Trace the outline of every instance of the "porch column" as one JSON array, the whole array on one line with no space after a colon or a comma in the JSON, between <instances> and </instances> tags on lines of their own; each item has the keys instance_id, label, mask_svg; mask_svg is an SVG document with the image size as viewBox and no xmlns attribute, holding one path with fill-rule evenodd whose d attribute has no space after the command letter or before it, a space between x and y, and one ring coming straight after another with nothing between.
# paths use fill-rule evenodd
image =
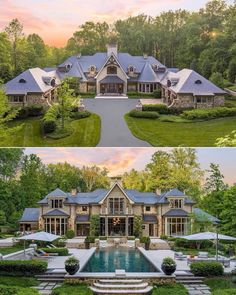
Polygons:
<instances>
[{"instance_id":1,"label":"porch column","mask_svg":"<svg viewBox=\"0 0 236 295\"><path fill-rule=\"evenodd\" d=\"M108 218L106 215L105 220L105 236L108 237Z\"/></svg>"},{"instance_id":2,"label":"porch column","mask_svg":"<svg viewBox=\"0 0 236 295\"><path fill-rule=\"evenodd\" d=\"M128 236L129 235L128 230L128 225L129 227L128 220L128 216L126 216L125 223L125 235Z\"/></svg>"}]
</instances>

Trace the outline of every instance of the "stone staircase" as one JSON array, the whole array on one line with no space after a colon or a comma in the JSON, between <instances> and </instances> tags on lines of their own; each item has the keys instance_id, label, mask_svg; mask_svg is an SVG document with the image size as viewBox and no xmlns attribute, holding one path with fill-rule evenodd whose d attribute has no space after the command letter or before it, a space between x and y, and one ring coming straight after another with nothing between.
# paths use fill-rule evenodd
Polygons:
<instances>
[{"instance_id":1,"label":"stone staircase","mask_svg":"<svg viewBox=\"0 0 236 295\"><path fill-rule=\"evenodd\" d=\"M36 278L41 282L63 282L64 280L65 274L66 276L66 271L64 270L54 270L48 269L45 273L41 275L37 275Z\"/></svg>"},{"instance_id":2,"label":"stone staircase","mask_svg":"<svg viewBox=\"0 0 236 295\"><path fill-rule=\"evenodd\" d=\"M102 295L107 294L111 295L120 294L127 294L131 295L140 294L151 294L153 288L141 279L132 279L120 278L118 279L101 279L96 283L92 284L94 285L89 288L93 291L94 294L98 294Z\"/></svg>"},{"instance_id":3,"label":"stone staircase","mask_svg":"<svg viewBox=\"0 0 236 295\"><path fill-rule=\"evenodd\" d=\"M197 277L192 274L192 273L189 272L185 274L176 274L176 282L182 284L202 284L203 282L204 277Z\"/></svg>"},{"instance_id":4,"label":"stone staircase","mask_svg":"<svg viewBox=\"0 0 236 295\"><path fill-rule=\"evenodd\" d=\"M187 290L189 295L204 295L211 294L210 287L204 284L203 279L204 281L204 277L197 277L192 274L193 273L187 272L185 273L187 274L176 274L176 282L184 285L184 286Z\"/></svg>"}]
</instances>

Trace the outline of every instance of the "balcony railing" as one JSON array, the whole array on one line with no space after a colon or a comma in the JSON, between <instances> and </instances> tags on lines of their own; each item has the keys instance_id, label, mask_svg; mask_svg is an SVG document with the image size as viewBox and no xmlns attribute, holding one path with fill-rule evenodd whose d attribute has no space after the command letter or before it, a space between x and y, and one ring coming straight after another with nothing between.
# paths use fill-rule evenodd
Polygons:
<instances>
[{"instance_id":1,"label":"balcony railing","mask_svg":"<svg viewBox=\"0 0 236 295\"><path fill-rule=\"evenodd\" d=\"M128 214L132 215L133 213L133 209L131 208L126 208L123 210L111 210L107 208L101 208L100 213L100 214L109 215L124 215Z\"/></svg>"}]
</instances>

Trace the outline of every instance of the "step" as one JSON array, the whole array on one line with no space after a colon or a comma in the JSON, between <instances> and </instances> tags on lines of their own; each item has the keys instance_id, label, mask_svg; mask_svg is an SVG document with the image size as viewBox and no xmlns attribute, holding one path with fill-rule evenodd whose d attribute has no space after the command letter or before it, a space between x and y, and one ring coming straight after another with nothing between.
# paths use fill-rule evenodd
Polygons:
<instances>
[{"instance_id":1,"label":"step","mask_svg":"<svg viewBox=\"0 0 236 295\"><path fill-rule=\"evenodd\" d=\"M94 286L98 288L105 289L138 289L142 288L142 289L147 287L148 285L148 283L131 284L108 284L94 283Z\"/></svg>"},{"instance_id":2,"label":"step","mask_svg":"<svg viewBox=\"0 0 236 295\"><path fill-rule=\"evenodd\" d=\"M109 283L116 284L114 283L121 284L119 283L128 284L136 284L141 283L144 281L140 279L141 280L136 279L130 280L132 279L100 279L99 282L102 283L107 284L105 283Z\"/></svg>"},{"instance_id":3,"label":"step","mask_svg":"<svg viewBox=\"0 0 236 295\"><path fill-rule=\"evenodd\" d=\"M177 283L186 284L200 284L204 281L200 280L195 280L197 281L189 280L180 280L176 281Z\"/></svg>"},{"instance_id":4,"label":"step","mask_svg":"<svg viewBox=\"0 0 236 295\"><path fill-rule=\"evenodd\" d=\"M99 288L91 287L89 288L96 294L102 294L100 295L107 294L111 295L114 294L126 294L130 295L141 294L146 294L151 292L153 288L149 286L143 289L135 290L124 289L114 290L108 289L110 290L103 290L105 289L100 290Z\"/></svg>"},{"instance_id":5,"label":"step","mask_svg":"<svg viewBox=\"0 0 236 295\"><path fill-rule=\"evenodd\" d=\"M64 278L54 278L48 277L50 278L38 278L38 281L43 282L63 282L64 280Z\"/></svg>"},{"instance_id":6,"label":"step","mask_svg":"<svg viewBox=\"0 0 236 295\"><path fill-rule=\"evenodd\" d=\"M34 277L39 278L44 278L47 277L45 278L52 277L57 277L61 278L65 277L65 274L46 274L42 275L37 275Z\"/></svg>"}]
</instances>

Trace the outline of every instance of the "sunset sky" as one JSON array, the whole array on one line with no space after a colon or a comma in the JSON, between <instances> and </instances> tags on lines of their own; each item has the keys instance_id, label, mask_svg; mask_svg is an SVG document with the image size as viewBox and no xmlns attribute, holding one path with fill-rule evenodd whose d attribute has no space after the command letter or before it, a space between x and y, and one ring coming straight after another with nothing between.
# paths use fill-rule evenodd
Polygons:
<instances>
[{"instance_id":1,"label":"sunset sky","mask_svg":"<svg viewBox=\"0 0 236 295\"><path fill-rule=\"evenodd\" d=\"M155 151L162 150L170 151L170 148L92 148L25 148L25 154L35 153L40 157L45 164L63 162L67 162L73 165L80 167L84 165L96 165L100 167L106 167L110 172L110 176L116 176L133 168L141 171L150 160L152 155ZM198 148L197 151L199 161L202 169L209 169L209 164L212 163L220 164L221 170L225 177L225 181L230 184L236 183L236 149L231 149L227 148L223 149L211 148Z\"/></svg>"},{"instance_id":2,"label":"sunset sky","mask_svg":"<svg viewBox=\"0 0 236 295\"><path fill-rule=\"evenodd\" d=\"M48 44L58 46L64 46L73 33L78 27L86 21L106 21L111 23L118 19L123 19L129 16L134 16L143 13L154 16L163 11L179 9L197 10L205 5L208 0L199 0L195 1L191 0L115 0L56 0L0 0L0 30L3 30L6 25L14 18L18 18L24 25L24 31L26 34L33 33L38 33L44 40ZM234 0L226 0L230 5Z\"/></svg>"}]
</instances>

